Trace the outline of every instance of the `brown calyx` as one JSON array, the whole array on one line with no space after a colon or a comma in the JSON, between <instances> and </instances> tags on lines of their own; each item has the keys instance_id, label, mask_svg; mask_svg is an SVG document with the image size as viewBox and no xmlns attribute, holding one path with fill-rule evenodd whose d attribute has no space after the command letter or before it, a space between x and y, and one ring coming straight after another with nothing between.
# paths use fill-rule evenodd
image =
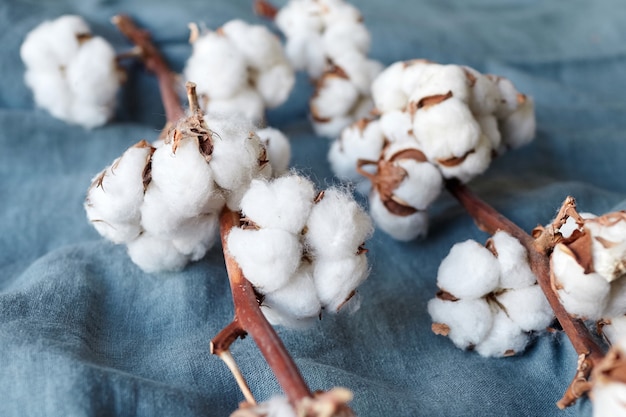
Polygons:
<instances>
[{"instance_id":1,"label":"brown calyx","mask_svg":"<svg viewBox=\"0 0 626 417\"><path fill-rule=\"evenodd\" d=\"M453 157L445 159L438 159L436 160L438 164L443 166L446 167L453 167L457 166L461 164L466 160L468 156L475 152L475 149L471 149L463 155L459 157Z\"/></svg>"},{"instance_id":2,"label":"brown calyx","mask_svg":"<svg viewBox=\"0 0 626 417\"><path fill-rule=\"evenodd\" d=\"M431 325L431 329L436 335L447 336L448 336L450 331L450 327L447 324L443 323L434 323Z\"/></svg>"}]
</instances>

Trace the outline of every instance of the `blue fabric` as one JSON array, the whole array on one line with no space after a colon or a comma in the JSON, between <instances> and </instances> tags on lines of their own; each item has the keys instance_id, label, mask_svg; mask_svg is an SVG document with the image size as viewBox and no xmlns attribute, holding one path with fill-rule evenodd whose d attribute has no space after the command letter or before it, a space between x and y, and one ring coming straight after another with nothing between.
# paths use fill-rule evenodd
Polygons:
<instances>
[{"instance_id":1,"label":"blue fabric","mask_svg":"<svg viewBox=\"0 0 626 417\"><path fill-rule=\"evenodd\" d=\"M7 0L0 4L0 243L0 416L227 416L243 399L226 367L209 353L209 340L232 319L233 311L222 257L218 250L179 273L146 275L131 263L123 248L102 240L87 222L81 205L92 176L139 139L154 140L164 122L156 81L138 65L132 67L128 83L123 89L116 121L93 131L66 125L33 106L31 94L25 86L18 48L26 33L42 20L67 13L83 14L95 32L109 39L120 52L129 46L108 22L112 15L126 11L148 28L174 68L180 71L189 52L186 23L198 20L213 28L236 16L257 23L248 1L59 0L55 1ZM461 63L508 77L536 100L538 131L535 143L496 160L488 172L471 183L472 189L527 230L550 219L567 193L576 196L581 210L601 213L614 208L626 208L626 4L623 0L567 1L499 0L387 1L363 0L357 2L373 35L372 56L388 64L398 60L422 57L446 63ZM362 416L590 416L591 404L585 400L562 412L555 405L574 374L576 355L563 334L542 335L519 358L487 359L454 348L448 339L432 334L425 303L435 294L436 268L453 243L470 238L486 238L452 198L445 195L433 206L431 234L423 242L399 243L378 232L368 244L373 273L360 290L363 305L356 315L327 316L310 330L278 330L312 389L346 386L355 392L353 407ZM269 113L269 123L291 135L295 164L322 185L333 181L325 156L329 143L314 136L306 118L307 99L312 87L302 75L288 104ZM250 338L235 343L233 352L260 401L281 391Z\"/></svg>"}]
</instances>

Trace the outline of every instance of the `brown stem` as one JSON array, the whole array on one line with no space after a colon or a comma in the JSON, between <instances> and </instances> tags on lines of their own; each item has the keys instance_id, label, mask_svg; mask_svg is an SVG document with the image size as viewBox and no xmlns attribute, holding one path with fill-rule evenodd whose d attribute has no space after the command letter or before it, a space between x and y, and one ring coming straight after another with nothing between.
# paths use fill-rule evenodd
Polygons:
<instances>
[{"instance_id":1,"label":"brown stem","mask_svg":"<svg viewBox=\"0 0 626 417\"><path fill-rule=\"evenodd\" d=\"M125 36L141 50L141 54L145 67L157 77L162 100L165 109L166 117L168 123L174 123L184 116L184 112L175 89L176 81L175 75L170 69L158 50L152 42L148 31L138 28L130 17L126 15L117 15L112 18L112 21Z\"/></svg>"},{"instance_id":2,"label":"brown stem","mask_svg":"<svg viewBox=\"0 0 626 417\"><path fill-rule=\"evenodd\" d=\"M220 232L226 266L230 282L235 309L236 325L228 325L239 336L241 331L250 334L273 372L282 388L292 404L297 404L304 398L312 398L312 394L300 373L295 363L287 351L284 345L261 311L255 292L251 284L244 276L239 266L229 253L227 247L227 237L232 227L238 227L240 220L239 214L226 208L222 212L220 218ZM231 343L237 338L230 335ZM229 334L226 332L224 337Z\"/></svg>"},{"instance_id":3,"label":"brown stem","mask_svg":"<svg viewBox=\"0 0 626 417\"><path fill-rule=\"evenodd\" d=\"M604 352L594 340L582 320L574 318L568 314L551 286L550 269L550 264L545 247L540 250L536 244L535 239L515 224L479 198L466 187L458 181L446 181L446 188L464 207L474 220L480 229L490 234L494 234L499 230L503 230L519 240L528 252L531 268L555 315L579 356L584 358L586 377L590 371L604 356ZM571 405L582 393L576 377L559 403L559 407ZM572 386L576 383L577 387Z\"/></svg>"},{"instance_id":4,"label":"brown stem","mask_svg":"<svg viewBox=\"0 0 626 417\"><path fill-rule=\"evenodd\" d=\"M266 0L254 0L253 7L255 13L259 16L266 18L273 21L275 17L278 12L278 8Z\"/></svg>"}]
</instances>

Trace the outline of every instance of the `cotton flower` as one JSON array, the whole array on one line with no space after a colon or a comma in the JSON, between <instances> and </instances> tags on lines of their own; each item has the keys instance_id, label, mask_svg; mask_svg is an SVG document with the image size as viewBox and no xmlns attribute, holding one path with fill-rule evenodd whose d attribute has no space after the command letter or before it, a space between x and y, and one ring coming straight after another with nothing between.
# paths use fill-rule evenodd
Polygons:
<instances>
[{"instance_id":1,"label":"cotton flower","mask_svg":"<svg viewBox=\"0 0 626 417\"><path fill-rule=\"evenodd\" d=\"M441 291L428 304L428 311L433 319L433 332L449 337L456 346L463 349L473 349L482 356L491 357L509 356L523 351L528 343L531 333L545 329L553 319L553 313L541 289L536 283L536 279L530 279L527 253L521 244L505 232L500 231L489 240L487 248L472 240L456 244L442 262L438 271L437 284Z\"/></svg>"},{"instance_id":2,"label":"cotton flower","mask_svg":"<svg viewBox=\"0 0 626 417\"><path fill-rule=\"evenodd\" d=\"M192 37L193 51L186 64L183 72L185 79L195 82L203 109L210 113L225 115L240 115L256 123L260 122L264 117L265 108L274 108L285 102L295 82L295 77L292 67L285 57L279 39L264 26L248 24L240 20L231 20L215 31L206 31L196 38Z\"/></svg>"},{"instance_id":3,"label":"cotton flower","mask_svg":"<svg viewBox=\"0 0 626 417\"><path fill-rule=\"evenodd\" d=\"M49 112L55 117L70 123L92 128L103 125L113 114L116 95L120 85L120 76L116 62L116 55L111 45L101 37L93 36L87 23L80 16L66 15L51 21L45 21L28 33L20 49L20 55L26 67L25 82L33 92L36 104Z\"/></svg>"}]
</instances>

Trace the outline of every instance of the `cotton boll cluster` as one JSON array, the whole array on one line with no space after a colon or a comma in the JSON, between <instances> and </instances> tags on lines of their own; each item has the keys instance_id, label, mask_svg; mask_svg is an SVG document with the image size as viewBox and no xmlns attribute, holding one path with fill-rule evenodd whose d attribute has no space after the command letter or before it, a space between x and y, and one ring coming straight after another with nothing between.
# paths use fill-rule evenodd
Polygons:
<instances>
[{"instance_id":1,"label":"cotton boll cluster","mask_svg":"<svg viewBox=\"0 0 626 417\"><path fill-rule=\"evenodd\" d=\"M376 224L387 233L399 240L409 240L426 234L428 226L427 207L438 195L443 179L457 179L466 183L487 169L494 155L527 143L534 137L535 123L532 99L518 92L510 81L504 78L481 74L472 68L455 65L443 65L424 60L414 60L392 64L375 79L372 85L372 96L379 116L377 125L385 144L377 157L367 147L373 142L345 140L351 133L343 133L331 147L329 158L338 177L353 180L359 171L371 181L370 208ZM358 163L358 159L366 159L368 170L362 172L363 165ZM350 167L351 160L357 162Z\"/></svg>"},{"instance_id":2,"label":"cotton boll cluster","mask_svg":"<svg viewBox=\"0 0 626 417\"><path fill-rule=\"evenodd\" d=\"M321 309L335 313L353 296L356 288L367 276L369 271L363 243L372 232L372 226L368 216L348 194L334 187L318 194L311 181L295 173L270 180L254 179L241 201L241 210L244 217L242 227L232 229L227 238L228 250L256 290L263 295L262 309L271 323L296 327L309 322L320 315Z\"/></svg>"},{"instance_id":3,"label":"cotton boll cluster","mask_svg":"<svg viewBox=\"0 0 626 417\"><path fill-rule=\"evenodd\" d=\"M626 211L610 213L597 217L590 215L583 216L574 229L571 225L570 217L563 227L570 236L556 246L551 256L552 281L562 304L570 314L589 320L611 319L626 314Z\"/></svg>"},{"instance_id":4,"label":"cotton boll cluster","mask_svg":"<svg viewBox=\"0 0 626 417\"><path fill-rule=\"evenodd\" d=\"M279 39L266 28L259 25L251 25L239 20L232 20L215 31L208 31L196 38L192 37L193 51L184 68L184 78L196 83L201 106L208 113L235 115L240 115L256 123L263 121L265 109L276 107L286 101L295 81L295 74L284 53Z\"/></svg>"},{"instance_id":5,"label":"cotton boll cluster","mask_svg":"<svg viewBox=\"0 0 626 417\"><path fill-rule=\"evenodd\" d=\"M116 54L111 45L101 37L93 36L87 23L80 16L66 15L51 21L45 21L28 33L20 49L20 55L26 67L25 82L33 92L36 104L49 112L56 118L88 128L96 127L104 124L111 116L114 110L116 95L120 85L120 76L116 61Z\"/></svg>"},{"instance_id":6,"label":"cotton boll cluster","mask_svg":"<svg viewBox=\"0 0 626 417\"><path fill-rule=\"evenodd\" d=\"M590 395L593 401L593 417L626 417L626 338L622 338L619 342L615 344L599 364L595 366L592 372L592 389Z\"/></svg>"},{"instance_id":7,"label":"cotton boll cluster","mask_svg":"<svg viewBox=\"0 0 626 417\"><path fill-rule=\"evenodd\" d=\"M212 119L208 121L199 113L179 121L169 132L165 140L156 142L154 147L143 141L131 148L95 178L88 192L85 207L89 219L100 234L116 243L126 244L131 259L147 272L182 269L188 262L200 259L213 244L217 235L219 214L225 205L234 210L239 210L241 199L253 179L270 177L272 171L266 149L250 123L232 119Z\"/></svg>"},{"instance_id":8,"label":"cotton boll cluster","mask_svg":"<svg viewBox=\"0 0 626 417\"><path fill-rule=\"evenodd\" d=\"M433 321L433 332L449 337L456 346L462 349L473 349L483 356L494 357L509 356L523 351L529 341L531 332L540 331L546 328L553 320L553 313L530 268L526 250L516 239L500 230L488 241L487 248L472 240L454 245L439 267L437 283L441 291L428 304L428 309Z\"/></svg>"}]
</instances>

